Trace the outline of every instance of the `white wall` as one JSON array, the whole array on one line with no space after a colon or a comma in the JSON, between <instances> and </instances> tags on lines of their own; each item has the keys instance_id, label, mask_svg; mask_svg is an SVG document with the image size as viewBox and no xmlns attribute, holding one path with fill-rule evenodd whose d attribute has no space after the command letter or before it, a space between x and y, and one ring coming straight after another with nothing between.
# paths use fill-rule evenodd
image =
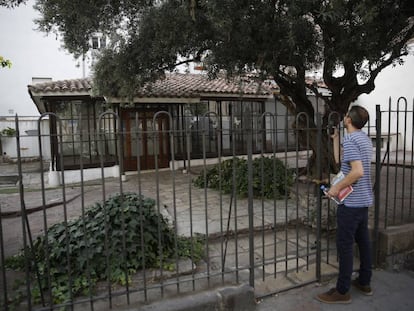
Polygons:
<instances>
[{"instance_id":1,"label":"white wall","mask_svg":"<svg viewBox=\"0 0 414 311\"><path fill-rule=\"evenodd\" d=\"M275 99L273 98L269 99L265 102L265 112L271 114L265 116L266 124L266 129L269 129L266 133L266 137L267 143L272 144L272 141L277 143L278 147L284 147L286 144L286 133L283 131L286 127L286 121L290 129L294 120L295 116L288 116L286 119L286 114L290 114L289 113L284 105L277 101L275 106ZM291 147L294 147L296 143L296 138L292 135L288 135L287 139L288 139L287 145ZM274 133L276 133L276 137L273 137ZM272 131L277 128L276 132Z\"/></svg>"},{"instance_id":2,"label":"white wall","mask_svg":"<svg viewBox=\"0 0 414 311\"><path fill-rule=\"evenodd\" d=\"M41 134L42 156L44 160L50 159L50 149L49 126L49 120L45 119L41 120L40 127L39 126L37 117L19 117L20 149L21 157L26 158L36 158L40 157L39 140L38 132ZM12 158L17 158L17 144L16 137L1 136L1 144L3 153ZM0 117L0 131L9 127L16 130L15 118L13 117Z\"/></svg>"},{"instance_id":3,"label":"white wall","mask_svg":"<svg viewBox=\"0 0 414 311\"><path fill-rule=\"evenodd\" d=\"M369 94L361 95L358 99L355 104L363 106L369 111L371 120L375 120L376 112L376 105L381 105L381 111L385 111L389 110L389 103L391 98L391 108L394 112L390 114L386 113L382 113L382 132L386 132L389 124L391 133L400 133L401 140L398 149L402 149L404 140L407 149L412 150L411 141L413 133L413 119L414 83L414 44L411 44L411 54L403 58L405 61L403 65L391 66L384 69L378 76L375 82L375 90ZM407 115L407 120L405 120L405 114L401 113L406 108L404 100L398 98L403 97L407 100L407 110L410 111ZM407 126L405 129L405 122Z\"/></svg>"}]
</instances>

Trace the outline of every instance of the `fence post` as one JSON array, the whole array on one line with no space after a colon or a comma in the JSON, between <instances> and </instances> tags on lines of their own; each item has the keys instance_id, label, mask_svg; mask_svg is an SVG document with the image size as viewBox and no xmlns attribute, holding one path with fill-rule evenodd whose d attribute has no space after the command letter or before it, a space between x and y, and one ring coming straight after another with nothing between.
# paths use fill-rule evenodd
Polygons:
<instances>
[{"instance_id":1,"label":"fence post","mask_svg":"<svg viewBox=\"0 0 414 311\"><path fill-rule=\"evenodd\" d=\"M247 155L248 177L248 206L249 228L249 271L249 282L250 286L254 288L255 273L254 272L255 268L255 264L254 262L255 258L254 253L254 223L253 219L254 215L253 204L253 171L252 140L253 137L252 132L252 117L250 111L247 111L248 118L246 118L248 122L246 122L247 136Z\"/></svg>"},{"instance_id":2,"label":"fence post","mask_svg":"<svg viewBox=\"0 0 414 311\"><path fill-rule=\"evenodd\" d=\"M375 148L376 152L375 161L375 180L374 193L375 197L374 210L374 237L372 245L373 259L374 266L378 265L378 251L379 229L380 197L381 175L381 126L382 128L381 119L381 114L380 105L376 105L376 144Z\"/></svg>"},{"instance_id":3,"label":"fence post","mask_svg":"<svg viewBox=\"0 0 414 311\"><path fill-rule=\"evenodd\" d=\"M322 226L321 217L321 211L322 205L321 194L318 188L317 192L317 215L316 213L317 221L317 238L316 261L316 277L319 283L321 278L321 224ZM317 134L316 159L317 173L319 178L321 175L321 158L322 136L322 114L318 112L316 115Z\"/></svg>"}]
</instances>

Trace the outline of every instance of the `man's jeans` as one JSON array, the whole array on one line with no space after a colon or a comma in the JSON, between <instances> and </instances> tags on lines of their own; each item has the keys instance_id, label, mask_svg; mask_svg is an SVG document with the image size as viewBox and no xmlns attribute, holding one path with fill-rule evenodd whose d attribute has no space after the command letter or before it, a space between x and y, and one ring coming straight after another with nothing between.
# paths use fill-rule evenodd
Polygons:
<instances>
[{"instance_id":1,"label":"man's jeans","mask_svg":"<svg viewBox=\"0 0 414 311\"><path fill-rule=\"evenodd\" d=\"M339 276L337 282L336 288L342 295L349 291L351 284L351 278L353 270L353 251L354 241L358 244L360 261L359 282L362 285L370 285L372 271L371 246L369 238L368 225L368 208L351 208L344 205L339 205L337 211L337 247L339 258Z\"/></svg>"}]
</instances>

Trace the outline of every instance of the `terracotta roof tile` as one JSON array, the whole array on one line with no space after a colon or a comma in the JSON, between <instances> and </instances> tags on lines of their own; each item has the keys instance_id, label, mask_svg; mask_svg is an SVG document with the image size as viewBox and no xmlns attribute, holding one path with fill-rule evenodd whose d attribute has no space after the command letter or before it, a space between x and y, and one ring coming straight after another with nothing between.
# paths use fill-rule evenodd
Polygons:
<instances>
[{"instance_id":1,"label":"terracotta roof tile","mask_svg":"<svg viewBox=\"0 0 414 311\"><path fill-rule=\"evenodd\" d=\"M65 80L45 82L34 84L28 86L30 90L34 93L53 93L76 92L89 92L92 87L92 83L90 79L86 78L87 79L77 79Z\"/></svg>"},{"instance_id":2,"label":"terracotta roof tile","mask_svg":"<svg viewBox=\"0 0 414 311\"><path fill-rule=\"evenodd\" d=\"M175 73L173 74L167 74L165 78L152 83L148 83L136 93L136 97L170 97L174 98L187 97L197 97L201 95L245 95L270 96L272 92L271 88L266 84L260 84L250 79L243 81L236 79L229 80L224 77L209 80L206 75L196 74L181 74ZM53 95L72 93L80 93L86 95L91 94L92 86L92 80L88 78L83 79L78 79L44 82L27 86L33 95L40 95L47 96L48 94Z\"/></svg>"}]
</instances>

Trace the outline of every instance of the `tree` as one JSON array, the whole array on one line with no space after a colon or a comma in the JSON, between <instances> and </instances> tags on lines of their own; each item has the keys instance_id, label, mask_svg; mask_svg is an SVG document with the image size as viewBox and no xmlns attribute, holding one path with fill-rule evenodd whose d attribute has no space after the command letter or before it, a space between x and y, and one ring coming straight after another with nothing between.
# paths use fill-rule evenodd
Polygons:
<instances>
[{"instance_id":1,"label":"tree","mask_svg":"<svg viewBox=\"0 0 414 311\"><path fill-rule=\"evenodd\" d=\"M327 115L333 110L345 115L350 104L362 94L371 92L375 87L375 78L385 67L403 62L401 57L408 54L407 42L414 34L414 3L410 0L196 0L132 1L106 0L89 1L74 0L38 0L36 7L43 15L38 22L41 30L58 32L63 36L64 44L69 51L79 56L87 51L89 37L95 32L102 32L111 37L111 43L95 67L95 84L101 93L107 95L128 96L143 82L157 78L167 70L172 70L178 63L202 60L212 75L223 69L230 75L252 72L264 77L271 76L279 86L285 104L295 115L305 111L310 117L310 126L314 127L314 109L306 94L309 89L325 102L326 109L323 122L328 123ZM321 96L313 84L306 83L306 73L317 68L322 68L324 82L333 94L329 97ZM305 124L296 124L297 129ZM328 140L326 133L322 139Z\"/></svg>"},{"instance_id":2,"label":"tree","mask_svg":"<svg viewBox=\"0 0 414 311\"><path fill-rule=\"evenodd\" d=\"M0 66L1 68L8 67L10 68L11 66L12 65L10 60L3 58L4 57L0 55Z\"/></svg>"},{"instance_id":3,"label":"tree","mask_svg":"<svg viewBox=\"0 0 414 311\"><path fill-rule=\"evenodd\" d=\"M0 0L0 6L1 6L9 8L13 8L19 6L20 4L24 4L28 1L26 0Z\"/></svg>"}]
</instances>

